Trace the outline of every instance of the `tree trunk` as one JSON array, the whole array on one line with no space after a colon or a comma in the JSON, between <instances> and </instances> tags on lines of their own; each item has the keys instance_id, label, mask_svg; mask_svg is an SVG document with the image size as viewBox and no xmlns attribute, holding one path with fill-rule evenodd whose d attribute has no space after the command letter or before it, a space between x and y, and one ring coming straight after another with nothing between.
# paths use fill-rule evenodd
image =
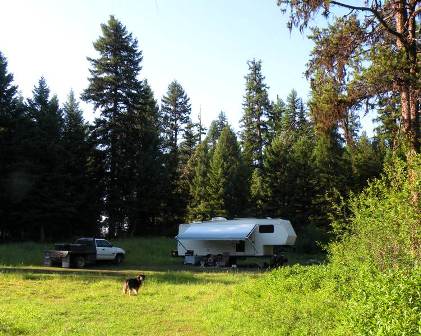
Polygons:
<instances>
[{"instance_id":1,"label":"tree trunk","mask_svg":"<svg viewBox=\"0 0 421 336\"><path fill-rule=\"evenodd\" d=\"M396 25L396 31L403 37L397 37L397 46L399 50L404 50L408 64L406 67L408 70L409 79L406 79L400 86L401 108L401 116L405 135L410 145L410 151L419 152L420 132L419 127L419 112L417 82L417 50L415 24L415 16L412 16L412 10L407 11L408 5L407 1L402 0L395 3L396 9L395 19Z\"/></svg>"}]
</instances>

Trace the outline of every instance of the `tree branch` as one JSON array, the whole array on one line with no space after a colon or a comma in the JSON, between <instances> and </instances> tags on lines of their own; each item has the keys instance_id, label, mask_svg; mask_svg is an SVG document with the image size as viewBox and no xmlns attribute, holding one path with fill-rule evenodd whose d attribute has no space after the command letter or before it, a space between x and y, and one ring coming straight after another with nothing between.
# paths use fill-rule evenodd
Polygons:
<instances>
[{"instance_id":1,"label":"tree branch","mask_svg":"<svg viewBox=\"0 0 421 336\"><path fill-rule=\"evenodd\" d=\"M401 40L403 42L404 42L404 38L402 34L391 28L387 23L382 17L378 11L370 7L366 7L354 6L346 4L336 1L330 1L330 3L338 6L350 9L361 11L368 11L372 13L379 21L382 26L391 34L395 36Z\"/></svg>"},{"instance_id":2,"label":"tree branch","mask_svg":"<svg viewBox=\"0 0 421 336\"><path fill-rule=\"evenodd\" d=\"M414 11L410 16L409 19L415 18L416 16L421 14L421 7L420 7L415 10Z\"/></svg>"}]
</instances>

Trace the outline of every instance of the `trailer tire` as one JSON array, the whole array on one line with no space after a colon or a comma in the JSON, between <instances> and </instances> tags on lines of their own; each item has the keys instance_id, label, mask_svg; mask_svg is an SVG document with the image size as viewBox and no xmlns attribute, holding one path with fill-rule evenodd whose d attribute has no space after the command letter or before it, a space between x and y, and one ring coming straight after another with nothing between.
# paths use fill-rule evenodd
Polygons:
<instances>
[{"instance_id":1,"label":"trailer tire","mask_svg":"<svg viewBox=\"0 0 421 336\"><path fill-rule=\"evenodd\" d=\"M86 262L85 257L81 256L77 256L75 259L75 266L78 268L84 268L86 264Z\"/></svg>"},{"instance_id":2,"label":"trailer tire","mask_svg":"<svg viewBox=\"0 0 421 336\"><path fill-rule=\"evenodd\" d=\"M115 264L119 265L120 264L123 262L124 258L125 257L121 254L117 254L115 257L115 261L114 259Z\"/></svg>"}]
</instances>

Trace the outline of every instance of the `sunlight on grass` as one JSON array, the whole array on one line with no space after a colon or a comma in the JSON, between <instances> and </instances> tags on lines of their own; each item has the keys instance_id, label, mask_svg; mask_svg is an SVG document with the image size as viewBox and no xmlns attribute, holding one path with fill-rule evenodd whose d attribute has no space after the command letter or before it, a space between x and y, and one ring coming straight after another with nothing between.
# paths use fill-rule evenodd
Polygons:
<instances>
[{"instance_id":1,"label":"sunlight on grass","mask_svg":"<svg viewBox=\"0 0 421 336\"><path fill-rule=\"evenodd\" d=\"M148 272L146 284L138 296L126 296L122 294L123 277L93 277L81 275L51 275L27 273L23 274L0 274L0 335L178 335L207 335L204 325L206 317L203 312L208 302L228 293L231 287L254 275L248 274L172 272Z\"/></svg>"}]
</instances>

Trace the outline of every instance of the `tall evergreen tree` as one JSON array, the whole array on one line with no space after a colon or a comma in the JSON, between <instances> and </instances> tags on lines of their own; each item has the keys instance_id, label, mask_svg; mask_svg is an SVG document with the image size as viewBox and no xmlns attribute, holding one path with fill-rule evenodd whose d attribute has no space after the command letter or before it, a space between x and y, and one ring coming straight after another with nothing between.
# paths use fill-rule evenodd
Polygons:
<instances>
[{"instance_id":1,"label":"tall evergreen tree","mask_svg":"<svg viewBox=\"0 0 421 336\"><path fill-rule=\"evenodd\" d=\"M131 179L134 185L132 198L134 202L131 214L132 218L129 229L131 234L135 235L147 233L158 233L161 228L159 219L162 211L161 204L163 196L163 188L164 172L162 168L162 154L160 150L161 145L159 119L159 110L158 106L148 82L144 79L140 100L140 104L133 114L131 121L133 131L132 148L129 152L133 152L133 166Z\"/></svg>"},{"instance_id":2,"label":"tall evergreen tree","mask_svg":"<svg viewBox=\"0 0 421 336\"><path fill-rule=\"evenodd\" d=\"M13 82L13 75L7 72L7 60L0 51L0 219L0 240L15 238L20 238L18 235L20 223L18 222L23 206L22 201L30 188L31 183L27 175L27 159L25 145L28 136L27 131L30 127L31 123L27 115L21 98L18 93L18 88Z\"/></svg>"},{"instance_id":3,"label":"tall evergreen tree","mask_svg":"<svg viewBox=\"0 0 421 336\"><path fill-rule=\"evenodd\" d=\"M381 171L383 162L382 153L377 146L376 142L371 141L364 131L360 138L356 141L354 146L346 148L349 153L351 158L353 185L349 185L355 192L359 192L367 185L369 180L378 177Z\"/></svg>"},{"instance_id":4,"label":"tall evergreen tree","mask_svg":"<svg viewBox=\"0 0 421 336\"><path fill-rule=\"evenodd\" d=\"M235 134L228 125L223 130L216 146L210 165L208 193L210 198L210 203L209 207L211 211L211 215L233 217L240 216L244 211L245 190L244 171L240 148Z\"/></svg>"},{"instance_id":5,"label":"tall evergreen tree","mask_svg":"<svg viewBox=\"0 0 421 336\"><path fill-rule=\"evenodd\" d=\"M223 111L221 111L218 115L217 119L212 121L207 135L206 137L206 141L207 141L211 149L214 149L223 129L228 125L227 117Z\"/></svg>"},{"instance_id":6,"label":"tall evergreen tree","mask_svg":"<svg viewBox=\"0 0 421 336\"><path fill-rule=\"evenodd\" d=\"M193 153L196 147L199 142L199 133L195 133L195 128L196 125L189 121L186 125L184 130L183 141L180 143L179 148L179 154L180 164L183 166L187 164L187 162Z\"/></svg>"},{"instance_id":7,"label":"tall evergreen tree","mask_svg":"<svg viewBox=\"0 0 421 336\"><path fill-rule=\"evenodd\" d=\"M189 220L200 220L209 219L210 215L208 186L209 185L210 155L208 145L206 141L203 141L196 149L189 161L189 192L190 196L189 200L187 218Z\"/></svg>"},{"instance_id":8,"label":"tall evergreen tree","mask_svg":"<svg viewBox=\"0 0 421 336\"><path fill-rule=\"evenodd\" d=\"M190 122L191 106L189 98L182 87L177 81L173 81L169 85L167 93L162 99L161 106L162 124L166 149L167 153L175 154L177 153L178 143L181 138L186 125Z\"/></svg>"},{"instance_id":9,"label":"tall evergreen tree","mask_svg":"<svg viewBox=\"0 0 421 336\"><path fill-rule=\"evenodd\" d=\"M127 156L133 154L133 145L128 138L132 132L126 128L131 126L130 120L139 103L142 86L138 78L141 67L142 53L138 49L138 41L129 33L124 25L111 15L107 23L101 25L102 34L94 44L94 48L99 54L98 59L88 58L91 65L89 81L89 85L82 95L82 99L93 104L95 109L99 109L101 113L100 117L96 120L93 132L99 149L103 151L105 175L104 179L105 193L105 213L110 236L115 236L127 228L130 210L133 206L133 184L130 178L134 170L132 157ZM126 146L131 146L130 151Z\"/></svg>"},{"instance_id":10,"label":"tall evergreen tree","mask_svg":"<svg viewBox=\"0 0 421 336\"><path fill-rule=\"evenodd\" d=\"M198 115L198 121L195 126L196 126L197 130L199 143L203 142L202 141L202 137L207 134L206 133L207 129L204 126L202 120L202 115L201 108L200 106L200 111Z\"/></svg>"},{"instance_id":11,"label":"tall evergreen tree","mask_svg":"<svg viewBox=\"0 0 421 336\"><path fill-rule=\"evenodd\" d=\"M315 194L313 200L313 205L312 222L317 225L322 226L327 226L329 213L337 195L345 196L350 189L351 173L351 164L344 156L344 150L337 130L332 128L328 134L320 134L317 138L311 159L313 163L313 167L316 180L313 186Z\"/></svg>"},{"instance_id":12,"label":"tall evergreen tree","mask_svg":"<svg viewBox=\"0 0 421 336\"><path fill-rule=\"evenodd\" d=\"M314 173L314 168L312 158L312 154L315 143L314 130L309 122L305 119L305 111L301 101L295 94L290 94L288 113L292 116L289 120L296 120L295 128L291 127L293 123L288 121L271 143L265 151L264 156L263 185L261 188L260 202L265 210L265 214L272 216L289 218L298 230L308 224L312 207L314 183L316 179ZM304 115L300 121L300 114ZM291 101L297 103L291 105ZM283 121L287 120L286 116Z\"/></svg>"},{"instance_id":13,"label":"tall evergreen tree","mask_svg":"<svg viewBox=\"0 0 421 336\"><path fill-rule=\"evenodd\" d=\"M89 134L88 125L84 122L83 113L76 98L73 91L70 91L67 102L63 105L64 118L64 122L62 142L64 156L63 158L61 171L64 179L64 187L66 191L64 201L62 227L61 233L63 237L67 237L85 235L95 235L98 231L98 225L100 214L100 205L99 203L101 195L95 180L92 176L93 173L90 166L94 149L91 145L88 139Z\"/></svg>"},{"instance_id":14,"label":"tall evergreen tree","mask_svg":"<svg viewBox=\"0 0 421 336\"><path fill-rule=\"evenodd\" d=\"M251 177L250 186L251 211L252 211L251 215L255 217L265 217L265 212L267 208L267 201L266 197L267 191L265 190L264 177L264 170L260 168L254 169Z\"/></svg>"},{"instance_id":15,"label":"tall evergreen tree","mask_svg":"<svg viewBox=\"0 0 421 336\"><path fill-rule=\"evenodd\" d=\"M301 100L298 96L297 92L293 89L287 97L286 101L286 105L285 112L282 119L282 129L287 132L288 131L293 131L297 129L298 123L298 116L300 112L300 108L302 104Z\"/></svg>"},{"instance_id":16,"label":"tall evergreen tree","mask_svg":"<svg viewBox=\"0 0 421 336\"><path fill-rule=\"evenodd\" d=\"M284 137L280 133L265 150L264 162L266 193L267 203L266 207L267 215L275 217L282 217L289 218L289 207L290 203L289 198L294 189L294 185L290 177L291 172L288 165L289 161L289 152L290 154L292 144Z\"/></svg>"},{"instance_id":17,"label":"tall evergreen tree","mask_svg":"<svg viewBox=\"0 0 421 336\"><path fill-rule=\"evenodd\" d=\"M268 143L272 143L271 142L275 137L281 133L282 129L282 123L284 116L286 112L286 107L285 103L282 99L277 96L276 101L272 103L272 107L268 116L267 126L268 128Z\"/></svg>"},{"instance_id":18,"label":"tall evergreen tree","mask_svg":"<svg viewBox=\"0 0 421 336\"><path fill-rule=\"evenodd\" d=\"M190 118L191 110L190 100L182 87L177 81L173 81L169 85L167 93L162 99L161 104L161 110L163 141L163 149L165 157L165 165L168 184L167 182L166 201L168 214L166 215L169 222L178 222L184 217L187 204L188 192L185 179L181 178L184 173L187 157L181 161L179 143L186 128L191 122Z\"/></svg>"},{"instance_id":19,"label":"tall evergreen tree","mask_svg":"<svg viewBox=\"0 0 421 336\"><path fill-rule=\"evenodd\" d=\"M29 110L30 115L34 123L32 130L32 139L29 150L30 151L31 173L34 183L31 192L26 200L27 208L23 221L28 230L27 235L33 239L39 239L43 242L47 237L53 238L61 235L62 228L60 225L63 215L62 210L65 205L64 195L65 195L64 181L61 169L63 154L63 148L61 144L61 140L63 127L63 120L57 97L53 96L50 100L50 91L44 78L40 78L38 85L33 89L33 98L28 100Z\"/></svg>"},{"instance_id":20,"label":"tall evergreen tree","mask_svg":"<svg viewBox=\"0 0 421 336\"><path fill-rule=\"evenodd\" d=\"M261 62L254 59L248 62L249 72L245 77L246 81L246 91L243 104L243 116L241 120L241 138L245 162L248 166L257 167L262 167L263 161L263 151L268 139L267 127L266 122L271 109L270 102L268 96L268 86L264 83L265 78L262 73Z\"/></svg>"}]
</instances>

